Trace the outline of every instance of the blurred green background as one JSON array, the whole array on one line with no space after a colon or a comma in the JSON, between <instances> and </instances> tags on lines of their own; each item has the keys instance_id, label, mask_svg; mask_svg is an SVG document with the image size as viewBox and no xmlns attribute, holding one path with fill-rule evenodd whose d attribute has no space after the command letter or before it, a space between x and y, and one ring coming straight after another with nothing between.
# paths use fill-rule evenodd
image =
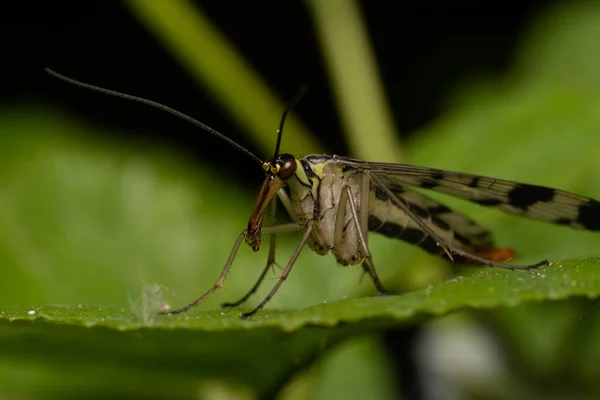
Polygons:
<instances>
[{"instance_id":1,"label":"blurred green background","mask_svg":"<svg viewBox=\"0 0 600 400\"><path fill-rule=\"evenodd\" d=\"M49 36L32 63L15 76L41 84L42 91L25 90L0 104L0 374L0 394L8 398L120 397L141 398L434 398L597 398L600 329L596 300L580 297L557 301L549 287L541 302L527 303L515 292L514 307L455 313L447 317L399 322L362 320L323 329L318 308L311 316L316 327L284 332L299 314L285 314L272 326L278 310L296 310L375 293L358 268L339 268L332 257L303 252L289 278L260 318L266 325L240 325L236 312L217 312L219 303L237 299L250 287L266 260L266 249L256 254L243 245L223 289L173 325L156 320L155 313L165 303L178 308L212 286L239 232L245 227L263 173L251 159L208 135L154 109L74 88L44 75L45 66L74 78L157 100L190 114L247 146L261 158L272 152L277 125L285 103L306 80L312 89L286 126L282 149L298 156L319 152L338 153L376 161L394 161L474 173L560 188L600 199L600 6L595 2L562 2L530 8L519 21L506 17L512 26L501 57L489 31L474 50L494 55L470 60L458 41L445 43L443 32L429 37L407 21L421 14L422 31L453 25L452 16L476 19L490 10L465 5L437 13L350 1L305 1L279 9L271 4L233 2L218 7L183 1L123 1L118 15L109 5L103 13L64 5L60 12L80 13L73 26L56 22L45 26ZM598 235L528 221L439 196L446 203L494 229L499 247L516 247L519 263L598 256ZM481 272L453 267L410 246L373 235L369 241L382 282L398 295ZM299 239L295 234L278 237L278 261L283 264ZM81 31L95 18L104 28L90 43ZM274 282L269 279L249 303L255 306ZM121 39L127 48L111 56L110 49ZM142 57L151 46L161 64ZM425 104L419 86L437 100ZM414 60L402 46L418 47ZM407 70L393 71L395 63L411 65ZM478 23L472 31L453 34L476 37ZM170 86L187 87L186 92L168 92ZM407 24L394 27L394 13ZM279 39L261 42L261 35ZM451 54L463 54L459 63Z\"/></svg>"}]
</instances>

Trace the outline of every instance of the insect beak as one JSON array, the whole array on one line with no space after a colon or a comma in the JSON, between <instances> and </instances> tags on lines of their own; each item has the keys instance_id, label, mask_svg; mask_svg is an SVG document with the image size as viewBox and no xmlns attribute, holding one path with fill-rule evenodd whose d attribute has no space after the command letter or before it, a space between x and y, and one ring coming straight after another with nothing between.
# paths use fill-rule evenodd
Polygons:
<instances>
[{"instance_id":1,"label":"insect beak","mask_svg":"<svg viewBox=\"0 0 600 400\"><path fill-rule=\"evenodd\" d=\"M261 243L261 230L267 207L279 190L285 185L285 181L284 181L276 175L269 174L263 182L252 213L249 220L245 238L247 244L251 246L254 251L258 251Z\"/></svg>"}]
</instances>

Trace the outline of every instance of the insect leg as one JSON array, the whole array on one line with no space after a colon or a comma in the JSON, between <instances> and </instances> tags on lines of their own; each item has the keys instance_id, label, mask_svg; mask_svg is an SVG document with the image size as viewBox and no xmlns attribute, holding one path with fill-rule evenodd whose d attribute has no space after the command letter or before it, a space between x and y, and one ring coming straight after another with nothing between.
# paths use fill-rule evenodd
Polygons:
<instances>
[{"instance_id":1,"label":"insect leg","mask_svg":"<svg viewBox=\"0 0 600 400\"><path fill-rule=\"evenodd\" d=\"M279 278L276 284L273 288L261 303L255 308L251 311L246 313L241 314L240 318L244 319L251 316L264 307L264 306L274 295L277 291L281 285L286 279L290 272L296 260L303 248L309 237L312 232L313 228L312 222L310 222L305 225L305 232L291 257Z\"/></svg>"},{"instance_id":2,"label":"insect leg","mask_svg":"<svg viewBox=\"0 0 600 400\"><path fill-rule=\"evenodd\" d=\"M342 244L343 234L345 222L344 217L346 213L346 207L348 199L348 191L343 189L340 194L337 207L337 211L335 219L334 232L334 248L339 248Z\"/></svg>"},{"instance_id":3,"label":"insect leg","mask_svg":"<svg viewBox=\"0 0 600 400\"><path fill-rule=\"evenodd\" d=\"M238 237L236 241L225 265L219 277L211 289L209 290L200 297L191 303L181 308L174 310L166 312L160 312L159 315L164 315L177 314L185 312L190 309L194 307L203 301L209 296L216 290L223 287L224 281L229 271L235 257L244 237L245 237L246 231L244 230Z\"/></svg>"},{"instance_id":4,"label":"insect leg","mask_svg":"<svg viewBox=\"0 0 600 400\"><path fill-rule=\"evenodd\" d=\"M362 265L363 269L364 270L369 273L379 293L386 296L388 292L383 286L380 281L375 269L374 263L365 238L363 234L363 228L360 223L356 205L349 186L345 186L343 189L346 194L347 199L349 203L353 220L357 227L358 238L361 252L365 259ZM368 202L366 203L361 203L361 213L368 213Z\"/></svg>"},{"instance_id":5,"label":"insect leg","mask_svg":"<svg viewBox=\"0 0 600 400\"><path fill-rule=\"evenodd\" d=\"M262 271L258 279L250 290L241 298L237 301L230 303L222 303L221 307L225 308L230 307L235 307L245 302L249 297L255 293L261 284L270 268L276 265L275 259L276 241L276 233L270 233L269 253L266 265ZM273 198L271 202L271 220L274 225L277 225L276 218L276 208L277 198Z\"/></svg>"},{"instance_id":6,"label":"insect leg","mask_svg":"<svg viewBox=\"0 0 600 400\"><path fill-rule=\"evenodd\" d=\"M360 227L366 244L368 247L368 235L369 231L368 227L369 213L368 209L370 192L370 175L362 173L364 174L361 174L360 203L359 217L360 221Z\"/></svg>"},{"instance_id":7,"label":"insect leg","mask_svg":"<svg viewBox=\"0 0 600 400\"><path fill-rule=\"evenodd\" d=\"M484 265L493 266L514 270L519 269L526 270L533 269L550 264L546 259L538 263L529 265L514 265L497 262L478 256L469 252L453 246L447 242L438 235L420 218L411 211L409 207L396 196L375 173L367 172L375 184L384 190L394 204L404 212L428 235L443 249L452 261L454 261L451 254L456 254L475 261Z\"/></svg>"}]
</instances>

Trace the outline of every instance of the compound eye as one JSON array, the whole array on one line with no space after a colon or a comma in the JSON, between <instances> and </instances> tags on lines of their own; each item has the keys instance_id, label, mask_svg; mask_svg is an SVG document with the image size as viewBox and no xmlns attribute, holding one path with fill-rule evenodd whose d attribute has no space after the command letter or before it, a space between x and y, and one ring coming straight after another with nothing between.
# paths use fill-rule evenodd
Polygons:
<instances>
[{"instance_id":1,"label":"compound eye","mask_svg":"<svg viewBox=\"0 0 600 400\"><path fill-rule=\"evenodd\" d=\"M279 177L284 180L288 179L295 173L297 165L295 158L291 155L287 154L282 154L279 158L278 163L280 166L279 173Z\"/></svg>"}]
</instances>

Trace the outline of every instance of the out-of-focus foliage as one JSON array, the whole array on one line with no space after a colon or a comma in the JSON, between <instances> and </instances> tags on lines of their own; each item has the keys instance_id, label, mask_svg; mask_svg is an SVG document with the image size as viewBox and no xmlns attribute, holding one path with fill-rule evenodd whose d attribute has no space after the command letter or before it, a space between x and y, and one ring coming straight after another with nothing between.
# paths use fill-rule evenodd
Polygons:
<instances>
[{"instance_id":1,"label":"out-of-focus foliage","mask_svg":"<svg viewBox=\"0 0 600 400\"><path fill-rule=\"evenodd\" d=\"M382 327L419 323L412 314L439 314L465 307L500 308L495 312L476 313L502 338L510 371L497 378L510 382L511 393L541 396L550 393L598 394L598 317L591 304L554 302L571 295L598 296L597 261L577 258L598 255L598 235L529 221L444 198L445 202L494 228L500 246L515 246L519 262L575 258L532 273L469 269L454 270L464 278L441 284L447 277L445 263L404 244L374 236L370 243L383 282L399 292L437 285L433 288L393 297L332 301L374 293L369 281L359 282L360 270L336 267L333 258L304 252L286 284L256 321L239 321L234 313L217 311L219 302L240 297L256 278L266 258L243 247L226 283L224 295L217 293L187 316L157 319L154 313L168 302L174 308L190 301L213 284L252 207L253 197L160 144L129 144L99 139L103 133L58 114L58 110L10 106L0 112L0 263L3 272L0 293L2 393L54 397L66 393L124 394L132 397L161 396L173 398L220 391L219 382L231 382L244 393L269 392L290 378L299 368L325 356L329 347L344 339ZM600 6L592 2L555 10L535 25L521 46L509 77L471 83L449 101L447 114L408 144L406 153L412 163L558 187L600 199L600 90L598 86ZM291 254L298 237L292 234L278 240L280 262ZM368 361L360 351L345 363L349 367L377 368L378 358ZM510 398L506 392L483 389L486 398ZM263 297L274 281L268 281L252 300L251 305ZM338 386L340 398L351 392L356 382ZM353 323L323 330L308 326L342 322ZM325 377L343 373L338 362L335 373L327 374L327 361L319 364ZM507 308L531 299L547 301L539 304ZM468 394L475 390L467 383L460 383ZM313 381L305 391L320 391ZM291 334L283 331L302 326ZM37 315L25 317L33 309Z\"/></svg>"}]
</instances>

